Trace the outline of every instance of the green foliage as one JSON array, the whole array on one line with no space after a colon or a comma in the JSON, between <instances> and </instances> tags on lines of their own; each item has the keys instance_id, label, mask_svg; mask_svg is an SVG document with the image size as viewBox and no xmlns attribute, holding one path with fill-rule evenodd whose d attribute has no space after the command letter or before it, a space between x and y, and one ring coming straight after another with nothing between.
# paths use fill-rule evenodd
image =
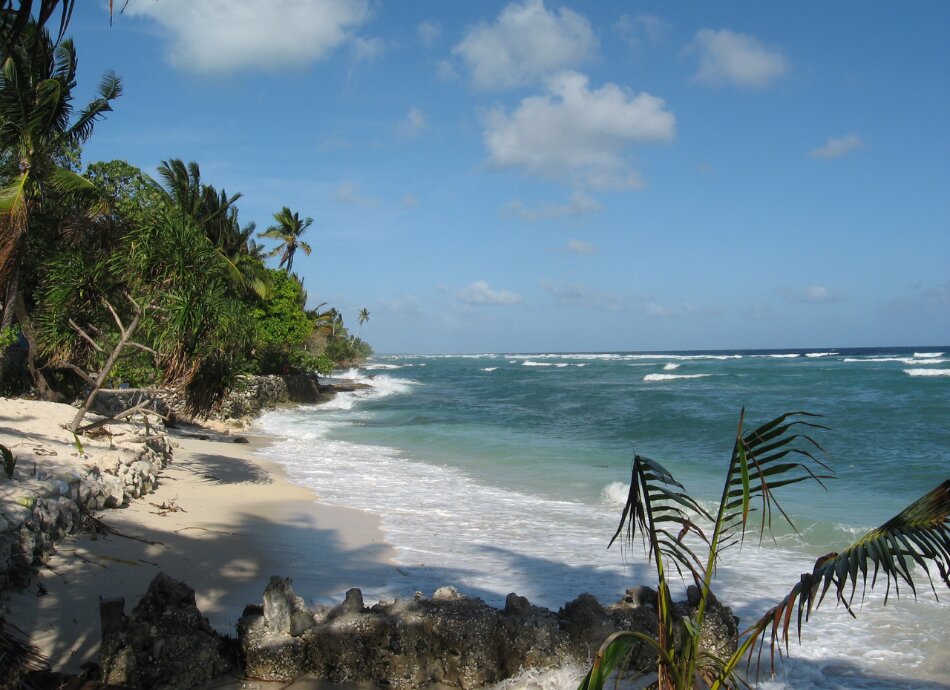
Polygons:
<instances>
[{"instance_id":1,"label":"green foliage","mask_svg":"<svg viewBox=\"0 0 950 690\"><path fill-rule=\"evenodd\" d=\"M9 347L18 343L20 336L20 329L15 326L11 326L11 327L0 329L0 350L4 350Z\"/></svg>"},{"instance_id":2,"label":"green foliage","mask_svg":"<svg viewBox=\"0 0 950 690\"><path fill-rule=\"evenodd\" d=\"M882 572L889 586L904 583L917 595L910 564L920 565L936 595L928 563L936 564L940 579L950 588L950 479L841 552L818 558L812 573L803 573L786 598L742 633L737 652L728 659L715 658L700 649L700 635L716 566L726 549L744 540L752 511L762 513L757 532L770 531L774 512L792 525L774 494L779 487L830 478L829 468L814 455L821 448L807 433L824 428L810 421L813 415L799 412L785 414L745 434L742 415L716 516L712 518L660 464L638 455L634 458L630 490L614 540L625 530L630 544L642 536L654 561L658 580L658 634L656 638L636 632L619 632L606 639L580 689L599 690L607 686L615 674L632 679L655 673L657 689L691 690L695 687L734 688L747 686L736 670L743 658L762 651L769 630L772 664L777 643L787 645L794 618L798 631L833 587L834 599L851 613L859 575L866 589L869 563L873 563L872 589ZM700 589L700 603L692 619L675 619L666 565L685 570ZM626 668L629 649L642 642L656 651L657 667L649 670ZM696 552L698 544L708 549L704 569ZM696 520L701 518L713 523L709 538ZM685 541L691 534L696 546Z\"/></svg>"},{"instance_id":3,"label":"green foliage","mask_svg":"<svg viewBox=\"0 0 950 690\"><path fill-rule=\"evenodd\" d=\"M255 336L256 346L263 349L295 348L301 346L309 337L313 330L314 324L302 307L305 300L305 294L302 286L297 278L282 271L268 269L265 274L269 293L251 313L255 324Z\"/></svg>"}]
</instances>

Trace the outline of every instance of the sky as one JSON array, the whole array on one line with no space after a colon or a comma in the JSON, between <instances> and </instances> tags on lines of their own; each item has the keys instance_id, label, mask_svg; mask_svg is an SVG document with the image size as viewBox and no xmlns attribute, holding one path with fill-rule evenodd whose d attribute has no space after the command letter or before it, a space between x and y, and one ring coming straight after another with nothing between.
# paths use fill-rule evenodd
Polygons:
<instances>
[{"instance_id":1,"label":"sky","mask_svg":"<svg viewBox=\"0 0 950 690\"><path fill-rule=\"evenodd\" d=\"M197 161L203 180L240 198L240 219L265 230L283 205L314 221L304 237L314 252L293 262L309 293L309 307L325 302L340 309L354 332L359 308L371 313L360 333L380 353L550 352L949 345L950 335L950 3L941 0L806 2L611 2L399 0L130 0L110 23L106 2L82 1L69 27L79 58L77 104L87 102L107 69L121 75L125 91L84 149L84 163L123 158L151 175L164 159Z\"/></svg>"}]
</instances>

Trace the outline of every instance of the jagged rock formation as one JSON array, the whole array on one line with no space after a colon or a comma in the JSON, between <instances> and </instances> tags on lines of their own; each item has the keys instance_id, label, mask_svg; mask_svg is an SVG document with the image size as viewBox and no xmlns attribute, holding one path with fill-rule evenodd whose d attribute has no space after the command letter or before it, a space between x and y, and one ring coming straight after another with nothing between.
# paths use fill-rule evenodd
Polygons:
<instances>
[{"instance_id":1,"label":"jagged rock formation","mask_svg":"<svg viewBox=\"0 0 950 690\"><path fill-rule=\"evenodd\" d=\"M350 590L340 606L307 611L287 580L273 577L264 595L264 606L249 606L237 626L246 676L263 680L289 680L308 674L340 683L368 681L394 688L418 688L434 682L466 689L495 684L526 668L556 667L572 660L585 663L611 632L630 629L656 634L656 613L654 607L629 595L622 601L604 608L591 594L583 594L556 612L531 605L525 598L510 593L503 610L490 607L481 600L463 596L450 586L439 589L431 599L417 594L412 600L396 600L365 607L359 589ZM736 648L737 624L730 610L713 601L708 610L708 623L704 627L706 649L721 655ZM635 650L633 663L645 667L656 664L654 656L645 645ZM677 605L682 616L693 610L687 601Z\"/></svg>"},{"instance_id":2,"label":"jagged rock formation","mask_svg":"<svg viewBox=\"0 0 950 690\"><path fill-rule=\"evenodd\" d=\"M100 605L102 636L100 648L100 663L104 682L143 689L174 690L202 685L231 669L228 641L213 630L196 606L194 590L160 572L151 583L147 592L129 616L124 615L124 599L103 600Z\"/></svg>"},{"instance_id":3,"label":"jagged rock formation","mask_svg":"<svg viewBox=\"0 0 950 690\"><path fill-rule=\"evenodd\" d=\"M656 631L656 613L651 603L631 589L624 600L604 608L591 594L583 594L557 612L531 605L526 598L510 593L503 609L494 608L451 587L442 587L429 599L418 593L412 599L387 601L366 608L359 589L350 589L340 606L310 610L288 579L273 577L265 591L262 605L249 605L238 624L240 663L246 678L288 682L307 674L336 683L369 682L399 690L439 683L468 690L494 684L530 668L547 669L573 661L585 664L609 634L621 630ZM229 669L233 662L228 641L212 631L196 607L193 589L160 573L130 617L124 615L122 600L104 601L101 607L103 636L100 658L104 681L148 689L194 687ZM736 648L737 628L731 610L712 600L707 610L710 622L704 631L706 649L728 655ZM655 655L644 646L634 651L633 663L645 668L655 664ZM688 602L676 604L683 616L693 611Z\"/></svg>"}]
</instances>

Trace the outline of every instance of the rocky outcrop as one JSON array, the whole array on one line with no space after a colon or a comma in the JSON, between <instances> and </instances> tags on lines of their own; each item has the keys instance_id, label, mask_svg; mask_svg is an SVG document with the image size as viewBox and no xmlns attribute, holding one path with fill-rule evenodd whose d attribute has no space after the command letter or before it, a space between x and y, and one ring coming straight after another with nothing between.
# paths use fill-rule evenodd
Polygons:
<instances>
[{"instance_id":1,"label":"rocky outcrop","mask_svg":"<svg viewBox=\"0 0 950 690\"><path fill-rule=\"evenodd\" d=\"M238 624L239 644L215 633L196 607L193 589L160 573L130 616L125 615L123 599L105 600L100 604L103 638L99 651L103 681L145 689L194 688L235 667L248 679L288 682L307 674L336 683L369 683L396 689L420 688L435 683L467 690L496 684L527 669L546 669L574 662L585 664L609 635L623 629L656 634L656 613L652 604L630 593L619 603L604 607L591 594L583 594L556 612L530 604L526 598L511 593L500 610L445 586L428 599L418 592L412 599L387 601L366 607L359 589L350 589L341 605L311 610L294 591L290 579L273 577L264 593L262 605L248 605ZM736 648L737 622L730 610L711 600L703 638L707 650L726 657ZM655 665L655 654L643 646L633 650L632 663L645 668ZM675 605L681 616L696 612L687 601Z\"/></svg>"},{"instance_id":2,"label":"rocky outcrop","mask_svg":"<svg viewBox=\"0 0 950 690\"><path fill-rule=\"evenodd\" d=\"M120 506L153 490L160 470L172 459L172 449L161 421L154 421L146 428L125 424L126 436L114 438L109 450L96 452L95 457L78 457L74 468L47 475L37 471L30 472L22 459L14 478L3 478L0 488L0 589L27 584L35 566L46 561L53 551L55 542L82 529L88 511Z\"/></svg>"},{"instance_id":3,"label":"rocky outcrop","mask_svg":"<svg viewBox=\"0 0 950 690\"><path fill-rule=\"evenodd\" d=\"M100 666L104 682L143 689L174 690L202 685L232 669L228 640L213 630L196 606L194 590L160 572L151 583L147 592L129 616L124 613L124 599L103 600L100 604L102 639L100 647Z\"/></svg>"},{"instance_id":4,"label":"rocky outcrop","mask_svg":"<svg viewBox=\"0 0 950 690\"><path fill-rule=\"evenodd\" d=\"M359 590L350 590L340 606L307 611L287 580L273 577L264 595L264 606L248 606L238 626L245 675L259 680L291 680L307 673L337 683L370 682L393 688L418 688L434 682L465 689L495 684L525 669L559 666L570 660L585 663L609 635L622 629L656 634L656 612L651 604L628 594L623 601L604 607L591 594L583 594L556 612L531 605L525 598L510 593L503 610L490 607L481 600L463 596L451 587L440 588L430 599L418 594L412 599L381 602L371 607L364 606ZM730 610L714 602L707 610L704 646L721 655L736 648L736 621ZM644 667L655 664L655 657L644 644L633 651L632 663ZM682 616L694 611L687 601L677 605Z\"/></svg>"}]
</instances>

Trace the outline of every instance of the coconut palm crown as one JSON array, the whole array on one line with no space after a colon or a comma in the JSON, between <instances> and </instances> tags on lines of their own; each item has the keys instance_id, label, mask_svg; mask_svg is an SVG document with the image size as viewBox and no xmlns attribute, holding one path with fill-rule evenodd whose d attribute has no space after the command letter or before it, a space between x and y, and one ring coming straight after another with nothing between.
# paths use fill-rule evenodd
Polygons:
<instances>
[{"instance_id":1,"label":"coconut palm crown","mask_svg":"<svg viewBox=\"0 0 950 690\"><path fill-rule=\"evenodd\" d=\"M293 212L285 205L274 217L276 224L267 228L264 232L259 233L258 237L277 240L281 243L269 253L271 257L280 255L279 267L285 267L288 273L292 272L293 261L295 253L299 249L309 256L312 250L308 243L301 240L301 236L314 221L309 217L301 219L297 212Z\"/></svg>"}]
</instances>

